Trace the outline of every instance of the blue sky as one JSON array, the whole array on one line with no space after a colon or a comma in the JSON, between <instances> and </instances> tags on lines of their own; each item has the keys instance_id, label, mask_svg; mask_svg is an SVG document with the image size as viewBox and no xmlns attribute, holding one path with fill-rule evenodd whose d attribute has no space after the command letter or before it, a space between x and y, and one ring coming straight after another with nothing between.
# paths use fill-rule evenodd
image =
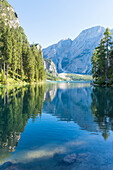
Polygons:
<instances>
[{"instance_id":1,"label":"blue sky","mask_svg":"<svg viewBox=\"0 0 113 170\"><path fill-rule=\"evenodd\" d=\"M113 0L8 0L8 1L14 8L14 9L17 13L18 14L21 25L24 29L30 43L39 43L41 44L43 48L48 46L59 41L59 40L67 38L71 38L72 40L83 30L90 27L99 25L102 26L106 27L113 28Z\"/></svg>"}]
</instances>

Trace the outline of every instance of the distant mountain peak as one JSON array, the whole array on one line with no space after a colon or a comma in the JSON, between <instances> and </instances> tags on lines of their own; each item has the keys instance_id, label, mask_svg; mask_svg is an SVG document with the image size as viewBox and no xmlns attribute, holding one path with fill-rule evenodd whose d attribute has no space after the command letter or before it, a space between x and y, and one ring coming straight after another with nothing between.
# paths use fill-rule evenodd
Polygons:
<instances>
[{"instance_id":1,"label":"distant mountain peak","mask_svg":"<svg viewBox=\"0 0 113 170\"><path fill-rule=\"evenodd\" d=\"M83 30L82 32L85 32L97 30L104 28L104 27L97 25L99 26L94 26Z\"/></svg>"},{"instance_id":2,"label":"distant mountain peak","mask_svg":"<svg viewBox=\"0 0 113 170\"><path fill-rule=\"evenodd\" d=\"M103 36L104 31L105 33L105 28L101 26L93 26L95 27L88 28L82 31L73 41L70 38L59 41L57 44L54 44L44 49L43 50L43 54L44 58L51 59L55 63L57 70L59 73L64 72L72 73L89 74L91 73L92 66L91 63L91 57L94 51L94 50L98 45L100 41Z\"/></svg>"}]
</instances>

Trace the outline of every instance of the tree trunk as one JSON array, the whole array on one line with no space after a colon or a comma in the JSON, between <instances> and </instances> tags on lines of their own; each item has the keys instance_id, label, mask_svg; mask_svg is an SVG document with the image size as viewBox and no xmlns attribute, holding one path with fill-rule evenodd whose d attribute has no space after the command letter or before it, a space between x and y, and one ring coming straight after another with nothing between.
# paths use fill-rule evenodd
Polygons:
<instances>
[{"instance_id":1,"label":"tree trunk","mask_svg":"<svg viewBox=\"0 0 113 170\"><path fill-rule=\"evenodd\" d=\"M13 100L14 98L14 93L15 89L13 87Z\"/></svg>"},{"instance_id":2,"label":"tree trunk","mask_svg":"<svg viewBox=\"0 0 113 170\"><path fill-rule=\"evenodd\" d=\"M8 88L7 89L7 102L9 105L9 99Z\"/></svg>"},{"instance_id":3,"label":"tree trunk","mask_svg":"<svg viewBox=\"0 0 113 170\"><path fill-rule=\"evenodd\" d=\"M13 81L14 79L14 68L13 70Z\"/></svg>"},{"instance_id":4,"label":"tree trunk","mask_svg":"<svg viewBox=\"0 0 113 170\"><path fill-rule=\"evenodd\" d=\"M4 77L5 75L5 60L4 62Z\"/></svg>"},{"instance_id":5,"label":"tree trunk","mask_svg":"<svg viewBox=\"0 0 113 170\"><path fill-rule=\"evenodd\" d=\"M106 70L105 74L106 78L106 83L108 80L107 74L109 66L110 68L110 64L109 51L109 47L108 49L109 46L107 42L107 57Z\"/></svg>"},{"instance_id":6,"label":"tree trunk","mask_svg":"<svg viewBox=\"0 0 113 170\"><path fill-rule=\"evenodd\" d=\"M2 71L2 62L1 64L1 73Z\"/></svg>"},{"instance_id":7,"label":"tree trunk","mask_svg":"<svg viewBox=\"0 0 113 170\"><path fill-rule=\"evenodd\" d=\"M4 94L4 106L6 103L6 94Z\"/></svg>"},{"instance_id":8,"label":"tree trunk","mask_svg":"<svg viewBox=\"0 0 113 170\"><path fill-rule=\"evenodd\" d=\"M7 63L7 81L8 79L8 67L9 69L8 61Z\"/></svg>"},{"instance_id":9,"label":"tree trunk","mask_svg":"<svg viewBox=\"0 0 113 170\"><path fill-rule=\"evenodd\" d=\"M108 79L107 77L108 65L108 59L105 64L105 71L106 83Z\"/></svg>"},{"instance_id":10,"label":"tree trunk","mask_svg":"<svg viewBox=\"0 0 113 170\"><path fill-rule=\"evenodd\" d=\"M109 68L111 64L110 63L109 50L108 48L107 50L107 54L108 64L108 68Z\"/></svg>"},{"instance_id":11,"label":"tree trunk","mask_svg":"<svg viewBox=\"0 0 113 170\"><path fill-rule=\"evenodd\" d=\"M17 81L18 79L18 67L17 69Z\"/></svg>"}]
</instances>

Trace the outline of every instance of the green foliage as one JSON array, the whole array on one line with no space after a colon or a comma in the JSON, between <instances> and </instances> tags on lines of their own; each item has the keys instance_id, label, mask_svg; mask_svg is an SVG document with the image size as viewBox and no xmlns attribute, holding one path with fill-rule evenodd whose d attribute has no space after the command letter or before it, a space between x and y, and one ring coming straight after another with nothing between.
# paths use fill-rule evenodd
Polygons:
<instances>
[{"instance_id":1,"label":"green foliage","mask_svg":"<svg viewBox=\"0 0 113 170\"><path fill-rule=\"evenodd\" d=\"M62 73L57 75L59 76L55 76L51 73L50 72L46 72L46 77L48 80L55 81L91 81L92 80L92 76L90 75L85 75L76 74Z\"/></svg>"},{"instance_id":2,"label":"green foliage","mask_svg":"<svg viewBox=\"0 0 113 170\"><path fill-rule=\"evenodd\" d=\"M27 51L27 72L28 82L30 82L30 83L34 81L34 61L33 63L34 58L32 57L32 53L30 48L28 48Z\"/></svg>"},{"instance_id":3,"label":"green foliage","mask_svg":"<svg viewBox=\"0 0 113 170\"><path fill-rule=\"evenodd\" d=\"M15 72L17 68L17 43L15 29L13 28L11 29L12 35L12 55L11 68L13 72L13 80L15 78L14 75L15 77Z\"/></svg>"},{"instance_id":4,"label":"green foliage","mask_svg":"<svg viewBox=\"0 0 113 170\"><path fill-rule=\"evenodd\" d=\"M41 49L41 46L39 50L38 50L34 44L30 49L30 45L25 34L24 33L24 29L23 31L22 27L18 27L15 29L14 27L10 28L10 27L7 23L7 27L5 24L6 24L3 18L1 18L0 33L0 62L1 70L4 70L4 77L6 74L7 79L7 83L8 83L10 78L13 78L13 80L18 80L18 79L22 81L25 80L25 81L30 83L34 82L41 81L45 80L45 72L43 62L43 57Z\"/></svg>"},{"instance_id":5,"label":"green foliage","mask_svg":"<svg viewBox=\"0 0 113 170\"><path fill-rule=\"evenodd\" d=\"M34 43L33 45L32 48L31 46L33 56L34 56L33 62L34 64L34 71L35 69L34 76L36 81L39 81L37 80L41 81L45 80L45 72L43 62L43 53L42 55L41 46L39 50L38 51L36 47Z\"/></svg>"},{"instance_id":6,"label":"green foliage","mask_svg":"<svg viewBox=\"0 0 113 170\"><path fill-rule=\"evenodd\" d=\"M48 80L55 81L59 81L61 79L57 77L52 75L51 73L46 72L46 77Z\"/></svg>"},{"instance_id":7,"label":"green foliage","mask_svg":"<svg viewBox=\"0 0 113 170\"><path fill-rule=\"evenodd\" d=\"M66 77L71 79L73 81L88 81L92 80L92 76L88 75L84 75L74 74L67 74Z\"/></svg>"},{"instance_id":8,"label":"green foliage","mask_svg":"<svg viewBox=\"0 0 113 170\"><path fill-rule=\"evenodd\" d=\"M7 83L6 78L6 76L4 74L3 69L1 73L1 77L0 81L2 84L6 84Z\"/></svg>"},{"instance_id":9,"label":"green foliage","mask_svg":"<svg viewBox=\"0 0 113 170\"><path fill-rule=\"evenodd\" d=\"M112 44L113 44L111 40L112 37L111 36L110 30L107 28L104 34L103 40L102 38L98 47L97 46L93 54L92 59L92 65L93 65L92 69L92 73L94 80L95 83L101 85L110 85L108 84L112 82L111 78L112 79L113 62L113 49Z\"/></svg>"}]
</instances>

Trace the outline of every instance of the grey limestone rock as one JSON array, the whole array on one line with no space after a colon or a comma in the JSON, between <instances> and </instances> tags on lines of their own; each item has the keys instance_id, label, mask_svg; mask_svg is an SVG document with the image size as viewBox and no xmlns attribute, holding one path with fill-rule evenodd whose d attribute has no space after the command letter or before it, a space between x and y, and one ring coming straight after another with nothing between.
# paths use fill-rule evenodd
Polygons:
<instances>
[{"instance_id":1,"label":"grey limestone rock","mask_svg":"<svg viewBox=\"0 0 113 170\"><path fill-rule=\"evenodd\" d=\"M105 28L100 26L96 26L91 28L90 28L83 31L72 41L71 39L67 39L59 41L58 43L50 46L42 50L44 59L51 59L54 63L59 74L63 72L66 73L72 73L87 74L91 74L92 65L91 64L91 58L96 47L97 46L98 46L100 41L103 37L103 33L105 32ZM110 31L113 33L113 30Z\"/></svg>"}]
</instances>

